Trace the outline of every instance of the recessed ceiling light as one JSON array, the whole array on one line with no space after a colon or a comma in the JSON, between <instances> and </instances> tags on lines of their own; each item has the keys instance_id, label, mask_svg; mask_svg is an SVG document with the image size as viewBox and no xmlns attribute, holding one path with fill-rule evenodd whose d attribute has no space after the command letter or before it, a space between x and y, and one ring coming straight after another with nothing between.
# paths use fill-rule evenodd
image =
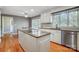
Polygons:
<instances>
[{"instance_id":1,"label":"recessed ceiling light","mask_svg":"<svg viewBox=\"0 0 79 59\"><path fill-rule=\"evenodd\" d=\"M34 12L34 9L31 9L32 12Z\"/></svg>"},{"instance_id":2,"label":"recessed ceiling light","mask_svg":"<svg viewBox=\"0 0 79 59\"><path fill-rule=\"evenodd\" d=\"M25 15L23 16L28 17L28 14L26 13L23 14Z\"/></svg>"},{"instance_id":3,"label":"recessed ceiling light","mask_svg":"<svg viewBox=\"0 0 79 59\"><path fill-rule=\"evenodd\" d=\"M28 17L28 15L25 15L25 17Z\"/></svg>"}]
</instances>

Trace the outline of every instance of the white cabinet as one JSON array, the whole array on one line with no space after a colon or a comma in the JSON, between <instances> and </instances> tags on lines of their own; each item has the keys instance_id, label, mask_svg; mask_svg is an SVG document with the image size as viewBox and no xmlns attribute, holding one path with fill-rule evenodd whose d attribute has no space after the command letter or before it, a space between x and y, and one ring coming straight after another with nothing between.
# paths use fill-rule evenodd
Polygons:
<instances>
[{"instance_id":1,"label":"white cabinet","mask_svg":"<svg viewBox=\"0 0 79 59\"><path fill-rule=\"evenodd\" d=\"M20 31L18 31L19 36L18 34L19 42L21 45L23 49L25 47L25 49L24 50L27 51L28 49L26 48L28 46L27 43L28 43L26 39L29 39L29 36L26 37L26 34L24 34L23 32ZM27 38L25 39L25 38Z\"/></svg>"},{"instance_id":2,"label":"white cabinet","mask_svg":"<svg viewBox=\"0 0 79 59\"><path fill-rule=\"evenodd\" d=\"M33 46L35 45L34 40L34 38L30 36L29 35L24 33L20 31L18 31L19 37L19 41L21 45L25 52L26 51L31 51L31 49L32 49L33 52L34 50L31 48L36 48ZM34 44L33 45L33 43L34 43Z\"/></svg>"},{"instance_id":3,"label":"white cabinet","mask_svg":"<svg viewBox=\"0 0 79 59\"><path fill-rule=\"evenodd\" d=\"M79 31L77 34L77 49L79 52Z\"/></svg>"},{"instance_id":4,"label":"white cabinet","mask_svg":"<svg viewBox=\"0 0 79 59\"><path fill-rule=\"evenodd\" d=\"M52 18L50 13L45 13L41 14L41 20L40 18L41 22L42 23L51 23L52 21L52 19L50 18Z\"/></svg>"},{"instance_id":5,"label":"white cabinet","mask_svg":"<svg viewBox=\"0 0 79 59\"><path fill-rule=\"evenodd\" d=\"M44 52L48 52L50 47L50 36L48 35L43 37L42 37L38 39L38 45L39 47L38 46L39 51Z\"/></svg>"},{"instance_id":6,"label":"white cabinet","mask_svg":"<svg viewBox=\"0 0 79 59\"><path fill-rule=\"evenodd\" d=\"M28 43L27 44L26 42L27 46L26 48L29 50L27 51L33 52L37 52L38 51L36 45L37 45L36 42L36 38L33 37L27 34L26 33L26 38L28 35L29 39L26 39Z\"/></svg>"},{"instance_id":7,"label":"white cabinet","mask_svg":"<svg viewBox=\"0 0 79 59\"><path fill-rule=\"evenodd\" d=\"M61 44L61 30L55 30L45 29L41 29L41 31L51 32L49 33L51 33L50 37L51 35L51 40L49 40L60 44Z\"/></svg>"},{"instance_id":8,"label":"white cabinet","mask_svg":"<svg viewBox=\"0 0 79 59\"><path fill-rule=\"evenodd\" d=\"M50 35L48 35L37 38L30 35L22 32L23 31L18 31L19 37L19 41L22 47L25 51L34 52L47 52L49 50L50 42Z\"/></svg>"},{"instance_id":9,"label":"white cabinet","mask_svg":"<svg viewBox=\"0 0 79 59\"><path fill-rule=\"evenodd\" d=\"M61 31L59 30L52 30L52 35L51 33L52 37L51 41L61 44Z\"/></svg>"}]
</instances>

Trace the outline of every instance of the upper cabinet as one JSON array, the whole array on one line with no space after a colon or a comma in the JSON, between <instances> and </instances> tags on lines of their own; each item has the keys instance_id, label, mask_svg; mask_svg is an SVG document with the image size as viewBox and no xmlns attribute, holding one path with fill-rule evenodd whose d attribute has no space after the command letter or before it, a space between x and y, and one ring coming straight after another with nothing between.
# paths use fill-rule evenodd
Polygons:
<instances>
[{"instance_id":1,"label":"upper cabinet","mask_svg":"<svg viewBox=\"0 0 79 59\"><path fill-rule=\"evenodd\" d=\"M52 18L50 13L42 13L41 16L41 23L52 23Z\"/></svg>"}]
</instances>

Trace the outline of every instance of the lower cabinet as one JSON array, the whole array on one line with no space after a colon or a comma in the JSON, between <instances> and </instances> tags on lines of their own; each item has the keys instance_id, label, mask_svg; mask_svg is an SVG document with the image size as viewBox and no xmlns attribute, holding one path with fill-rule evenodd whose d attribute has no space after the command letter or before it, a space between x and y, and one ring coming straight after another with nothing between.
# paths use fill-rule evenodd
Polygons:
<instances>
[{"instance_id":1,"label":"lower cabinet","mask_svg":"<svg viewBox=\"0 0 79 59\"><path fill-rule=\"evenodd\" d=\"M28 39L30 38L28 36L26 37L26 34L22 33L24 32L18 31L18 34L19 42L21 46L24 50L25 51L29 50L27 49L26 48L28 46L27 43L28 43L26 39L27 38ZM24 48L25 46L25 49Z\"/></svg>"},{"instance_id":2,"label":"lower cabinet","mask_svg":"<svg viewBox=\"0 0 79 59\"><path fill-rule=\"evenodd\" d=\"M18 34L19 34L19 41L22 47L25 51L32 52L48 52L49 51L50 43L50 35L48 35L37 38L30 35L22 32L20 30Z\"/></svg>"},{"instance_id":3,"label":"lower cabinet","mask_svg":"<svg viewBox=\"0 0 79 59\"><path fill-rule=\"evenodd\" d=\"M41 52L48 52L50 47L50 35L48 35L43 37L42 37L37 40L38 44L37 42L38 45L36 46L38 46L38 50Z\"/></svg>"},{"instance_id":4,"label":"lower cabinet","mask_svg":"<svg viewBox=\"0 0 79 59\"><path fill-rule=\"evenodd\" d=\"M51 41L61 44L61 30L56 30L44 29L40 29L43 31L50 32L51 33L50 37L50 41Z\"/></svg>"},{"instance_id":5,"label":"lower cabinet","mask_svg":"<svg viewBox=\"0 0 79 59\"><path fill-rule=\"evenodd\" d=\"M77 34L77 49L79 52L79 31Z\"/></svg>"},{"instance_id":6,"label":"lower cabinet","mask_svg":"<svg viewBox=\"0 0 79 59\"><path fill-rule=\"evenodd\" d=\"M53 30L51 36L52 34L52 41L57 43L60 44L61 44L61 31L55 30Z\"/></svg>"}]
</instances>

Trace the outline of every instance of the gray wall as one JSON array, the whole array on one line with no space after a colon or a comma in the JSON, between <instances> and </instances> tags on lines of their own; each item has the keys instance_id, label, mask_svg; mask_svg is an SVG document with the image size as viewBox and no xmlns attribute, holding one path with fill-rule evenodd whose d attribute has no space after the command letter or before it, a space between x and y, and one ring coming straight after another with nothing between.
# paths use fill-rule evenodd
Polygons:
<instances>
[{"instance_id":1,"label":"gray wall","mask_svg":"<svg viewBox=\"0 0 79 59\"><path fill-rule=\"evenodd\" d=\"M29 19L24 18L20 17L13 17L13 29L15 34L17 31L17 29L22 29L22 27L29 27Z\"/></svg>"},{"instance_id":2,"label":"gray wall","mask_svg":"<svg viewBox=\"0 0 79 59\"><path fill-rule=\"evenodd\" d=\"M29 18L29 28L33 27L32 26L32 20L33 19Z\"/></svg>"},{"instance_id":3,"label":"gray wall","mask_svg":"<svg viewBox=\"0 0 79 59\"><path fill-rule=\"evenodd\" d=\"M0 11L0 38L1 36L1 9Z\"/></svg>"}]
</instances>

